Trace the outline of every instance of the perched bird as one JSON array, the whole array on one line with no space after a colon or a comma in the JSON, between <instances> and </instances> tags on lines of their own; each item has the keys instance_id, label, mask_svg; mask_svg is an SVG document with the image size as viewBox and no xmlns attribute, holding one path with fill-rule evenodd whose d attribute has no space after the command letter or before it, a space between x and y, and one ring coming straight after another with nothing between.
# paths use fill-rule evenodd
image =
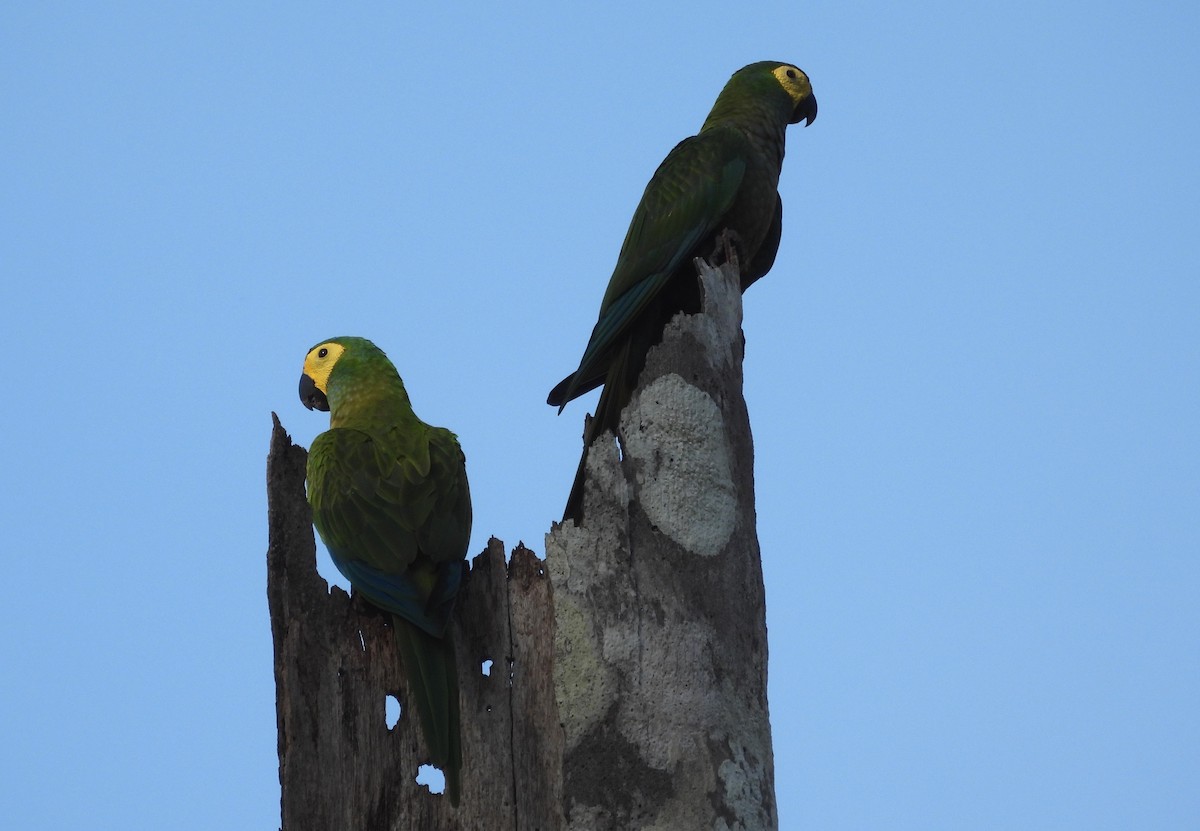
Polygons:
<instances>
[{"instance_id":1,"label":"perched bird","mask_svg":"<svg viewBox=\"0 0 1200 831\"><path fill-rule=\"evenodd\" d=\"M553 388L547 400L561 412L566 403L602 384L604 388L585 437L584 450L563 518L582 520L584 464L590 444L606 430L616 431L621 410L629 402L649 349L660 340L663 328L678 311L698 312L700 296L693 258L713 256L722 231L730 231L739 260L742 291L769 271L774 261L781 236L782 204L777 187L783 161L786 126L804 120L809 125L816 117L817 105L808 76L793 65L775 61L753 63L737 71L723 89L698 134L680 142L659 166L647 186L632 219L600 307L599 316L577 370Z\"/></svg>"},{"instance_id":2,"label":"perched bird","mask_svg":"<svg viewBox=\"0 0 1200 831\"><path fill-rule=\"evenodd\" d=\"M341 336L314 345L305 358L298 394L306 407L330 412L330 429L314 438L307 461L308 496L316 527L336 566L369 602L391 614L395 634L433 764L441 768L446 778L446 793L453 804L458 805L461 761L458 682L448 624L460 583L471 530L472 512L463 452L453 432L425 424L414 413L401 378L387 356L368 339Z\"/></svg>"}]
</instances>

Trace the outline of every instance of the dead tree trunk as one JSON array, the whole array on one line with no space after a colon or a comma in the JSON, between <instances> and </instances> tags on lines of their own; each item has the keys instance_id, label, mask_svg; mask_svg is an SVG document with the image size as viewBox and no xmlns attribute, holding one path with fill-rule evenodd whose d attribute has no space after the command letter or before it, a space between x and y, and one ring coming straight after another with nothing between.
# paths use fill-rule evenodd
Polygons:
<instances>
[{"instance_id":1,"label":"dead tree trunk","mask_svg":"<svg viewBox=\"0 0 1200 831\"><path fill-rule=\"evenodd\" d=\"M408 696L388 618L334 586L331 590L316 571L314 535L304 489L306 451L294 445L275 417L268 467L269 526L268 597L274 644L282 820L284 831L375 831L479 829L552 831L561 827L557 758L561 757L561 739L552 688L552 606L542 561L520 546L506 565L502 543L494 539L474 561L453 623L461 696L463 759L461 805L457 810L415 781L419 767L428 757L417 719L405 713L390 731L385 723L385 698L391 694L406 706ZM492 661L489 674L482 673L484 661Z\"/></svg>"},{"instance_id":2,"label":"dead tree trunk","mask_svg":"<svg viewBox=\"0 0 1200 831\"><path fill-rule=\"evenodd\" d=\"M752 444L742 389L741 299L734 267L717 270L700 263L705 299L702 315L676 317L665 330L662 344L651 352L634 397L621 416L621 443L597 441L589 454L583 528L556 526L546 541L555 602L555 688L565 735L563 805L572 829L764 829L776 827L772 750L766 698L767 654L764 595L754 513Z\"/></svg>"},{"instance_id":3,"label":"dead tree trunk","mask_svg":"<svg viewBox=\"0 0 1200 831\"><path fill-rule=\"evenodd\" d=\"M698 263L706 294L702 314L675 318L649 357L634 398L621 417L621 442L598 440L589 454L584 527L555 525L546 538L547 562L519 546L507 566L499 540L474 560L455 620L463 725L462 799L458 810L413 781L426 750L416 720L405 716L389 731L384 720L385 695L407 700L399 662L384 616L326 584L316 573L311 519L304 495L304 451L292 444L276 419L268 465L269 524L268 595L274 639L283 831L439 829L538 831L654 828L658 831L772 829L777 826L766 690L765 606L754 515L752 442L741 387L741 302L735 263L717 270ZM480 671L484 660L495 661L489 676Z\"/></svg>"}]
</instances>

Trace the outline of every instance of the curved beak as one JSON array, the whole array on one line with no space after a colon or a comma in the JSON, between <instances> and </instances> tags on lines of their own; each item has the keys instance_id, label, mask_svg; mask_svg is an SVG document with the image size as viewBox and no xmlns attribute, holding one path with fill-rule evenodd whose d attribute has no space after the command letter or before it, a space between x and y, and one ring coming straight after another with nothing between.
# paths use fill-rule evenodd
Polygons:
<instances>
[{"instance_id":1,"label":"curved beak","mask_svg":"<svg viewBox=\"0 0 1200 831\"><path fill-rule=\"evenodd\" d=\"M308 374L302 374L299 384L299 398L306 408L328 412L330 408L327 397L316 385L313 379Z\"/></svg>"},{"instance_id":2,"label":"curved beak","mask_svg":"<svg viewBox=\"0 0 1200 831\"><path fill-rule=\"evenodd\" d=\"M810 125L816 118L818 109L816 100L814 95L810 94L802 101L797 105L793 113L790 123L794 124L804 120L806 126Z\"/></svg>"}]
</instances>

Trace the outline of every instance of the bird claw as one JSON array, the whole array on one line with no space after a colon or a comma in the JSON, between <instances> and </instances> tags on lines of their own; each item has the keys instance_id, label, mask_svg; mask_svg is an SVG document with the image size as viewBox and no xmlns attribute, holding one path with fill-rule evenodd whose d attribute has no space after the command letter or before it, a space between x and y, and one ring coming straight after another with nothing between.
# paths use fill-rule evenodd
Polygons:
<instances>
[{"instance_id":1,"label":"bird claw","mask_svg":"<svg viewBox=\"0 0 1200 831\"><path fill-rule=\"evenodd\" d=\"M708 260L711 266L718 268L727 263L732 262L736 265L738 261L738 251L742 242L739 234L732 229L726 228L716 238L714 249Z\"/></svg>"}]
</instances>

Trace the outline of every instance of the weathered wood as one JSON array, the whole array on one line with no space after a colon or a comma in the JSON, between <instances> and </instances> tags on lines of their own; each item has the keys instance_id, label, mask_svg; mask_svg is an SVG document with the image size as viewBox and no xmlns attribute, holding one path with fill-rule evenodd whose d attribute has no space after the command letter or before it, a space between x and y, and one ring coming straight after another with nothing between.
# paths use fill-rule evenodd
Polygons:
<instances>
[{"instance_id":1,"label":"weathered wood","mask_svg":"<svg viewBox=\"0 0 1200 831\"><path fill-rule=\"evenodd\" d=\"M572 522L553 528L546 543L556 611L555 685L565 732L564 809L569 829L768 829L777 827L766 684L765 604L754 511L752 442L742 388L741 300L735 264L717 271L698 261L706 294L702 314L677 316L665 330L662 344L650 353L636 392L620 419L620 441L599 439L589 452L583 528Z\"/></svg>"},{"instance_id":2,"label":"weathered wood","mask_svg":"<svg viewBox=\"0 0 1200 831\"><path fill-rule=\"evenodd\" d=\"M304 489L305 450L295 446L275 418L268 464L268 596L274 641L283 831L372 831L480 829L487 831L770 829L777 827L767 701L765 609L753 503L753 451L741 384L741 302L735 262L716 270L698 262L706 294L702 314L676 317L648 358L637 392L621 417L621 438L596 441L589 453L584 527L555 525L546 538L547 561L519 546L506 564L502 544L494 538L472 562L453 624L460 678L463 755L461 806L456 810L413 780L427 753L418 723L405 712L391 731L385 725L385 695L408 700L387 617L326 583L316 572L314 535Z\"/></svg>"},{"instance_id":3,"label":"weathered wood","mask_svg":"<svg viewBox=\"0 0 1200 831\"><path fill-rule=\"evenodd\" d=\"M552 641L544 630L552 619L549 583L540 560L521 546L506 565L502 543L495 539L475 558L460 599L453 630L459 671L463 759L461 804L458 809L414 780L427 754L417 720L405 711L390 731L385 724L385 696L409 700L388 618L327 582L316 572L315 543L304 487L305 450L294 445L275 417L268 463L268 596L274 644L283 831L376 831L478 829L554 831L562 826L557 782L561 743L551 679ZM492 660L490 675L483 675L482 663Z\"/></svg>"}]
</instances>

